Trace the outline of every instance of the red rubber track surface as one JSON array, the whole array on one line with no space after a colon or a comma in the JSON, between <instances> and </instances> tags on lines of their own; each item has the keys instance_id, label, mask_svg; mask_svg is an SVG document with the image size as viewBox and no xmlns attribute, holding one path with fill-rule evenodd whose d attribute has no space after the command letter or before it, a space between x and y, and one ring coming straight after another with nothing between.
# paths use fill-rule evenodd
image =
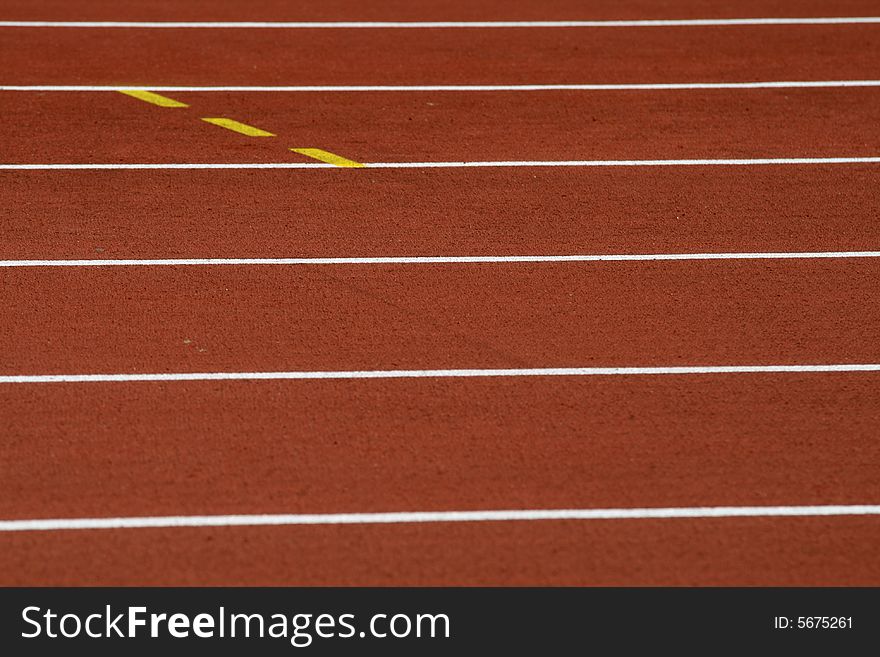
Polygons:
<instances>
[{"instance_id":1,"label":"red rubber track surface","mask_svg":"<svg viewBox=\"0 0 880 657\"><path fill-rule=\"evenodd\" d=\"M4 84L178 85L475 84L619 83L858 79L876 79L880 46L875 25L799 25L773 26L634 28L418 29L291 30L259 29L127 29L7 28L0 44L0 61L5 61Z\"/></svg>"},{"instance_id":2,"label":"red rubber track surface","mask_svg":"<svg viewBox=\"0 0 880 657\"><path fill-rule=\"evenodd\" d=\"M10 93L0 98L0 110L27 139L16 139L15 131L5 149L6 162L247 162L308 161L287 148L317 146L362 162L405 161L652 159L873 156L880 151L880 88L855 89L656 92L648 94L620 92L594 94L579 92L411 93L167 94L191 105L192 111L163 109L114 93ZM204 123L199 117L230 117L276 134L278 138L254 138ZM71 139L71 126L77 126L77 139ZM509 125L517 125L513 139Z\"/></svg>"},{"instance_id":3,"label":"red rubber track surface","mask_svg":"<svg viewBox=\"0 0 880 657\"><path fill-rule=\"evenodd\" d=\"M448 510L877 504L880 499L880 375L873 373L317 381L0 384L0 519L128 517L150 515L374 512ZM880 363L880 259L851 259L456 265L48 268L0 268L0 374ZM880 250L880 166L812 166L354 170L0 171L0 258L177 258ZM880 155L876 88L485 93L172 93L190 109L164 109L112 92L0 92L0 163L305 162L290 147L318 147L361 162L402 161L848 157ZM497 584L880 585L878 517L817 517L0 532L0 584ZM490 84L874 79L880 59L880 25L780 27L379 30L197 30L0 28L1 84L167 85ZM0 8L0 20L546 20L872 15L874 2L781 2L524 2L251 2L15 2ZM225 116L274 132L274 139L247 138L201 121Z\"/></svg>"},{"instance_id":4,"label":"red rubber track surface","mask_svg":"<svg viewBox=\"0 0 880 657\"><path fill-rule=\"evenodd\" d=\"M767 17L871 16L877 11L873 0L801 0L795 5L786 0L741 0L735 4L713 0L591 0L588 4L580 0L509 0L503 3L477 2L470 0L386 0L380 3L367 3L356 0L324 0L317 2L302 0L250 0L243 6L240 0L192 0L170 3L160 0L129 0L123 4L110 0L42 0L37 4L30 0L6 0L0 12L0 20L57 20L190 21L389 21L534 20L586 20Z\"/></svg>"},{"instance_id":5,"label":"red rubber track surface","mask_svg":"<svg viewBox=\"0 0 880 657\"><path fill-rule=\"evenodd\" d=\"M5 556L4 575L13 583L32 583L35 579L69 585L81 584L84 579L97 585L168 585L325 585L330 581L356 585L498 585L618 585L622 582L638 582L645 585L789 585L876 585L880 580L875 548L880 536L875 519L858 518L742 519L687 521L642 521L634 524L560 522L377 527L361 526L350 527L142 530L135 532L87 532L7 535L1 538Z\"/></svg>"},{"instance_id":6,"label":"red rubber track surface","mask_svg":"<svg viewBox=\"0 0 880 657\"><path fill-rule=\"evenodd\" d=\"M568 253L655 253L858 250L880 245L880 169L871 165L850 166L585 169L581 168L521 169L253 171L36 171L0 173L0 258L50 258L279 257L563 254Z\"/></svg>"},{"instance_id":7,"label":"red rubber track surface","mask_svg":"<svg viewBox=\"0 0 880 657\"><path fill-rule=\"evenodd\" d=\"M590 264L300 267L141 268L13 270L5 273L0 305L17 310L4 320L0 352L7 354L0 370L3 374L103 372L410 369L589 366L875 362L880 358L880 307L875 301L880 262L872 259L851 261L736 261Z\"/></svg>"},{"instance_id":8,"label":"red rubber track surface","mask_svg":"<svg viewBox=\"0 0 880 657\"><path fill-rule=\"evenodd\" d=\"M19 387L0 391L2 403L15 411L10 420L15 439L5 447L2 463L8 472L0 513L8 518L128 515L134 507L143 515L235 513L333 513L415 509L550 508L853 503L880 495L876 469L880 446L873 438L880 429L878 374L780 377L767 375L485 381L260 382Z\"/></svg>"}]
</instances>

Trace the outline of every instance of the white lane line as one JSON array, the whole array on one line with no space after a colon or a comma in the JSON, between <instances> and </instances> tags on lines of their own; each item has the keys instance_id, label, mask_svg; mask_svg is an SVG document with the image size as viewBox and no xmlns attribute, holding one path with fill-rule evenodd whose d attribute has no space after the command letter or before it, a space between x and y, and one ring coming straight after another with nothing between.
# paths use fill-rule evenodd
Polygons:
<instances>
[{"instance_id":1,"label":"white lane line","mask_svg":"<svg viewBox=\"0 0 880 657\"><path fill-rule=\"evenodd\" d=\"M449 28L550 28L583 27L595 28L612 27L696 27L721 26L824 25L875 24L880 22L880 17L861 16L857 17L808 17L762 18L696 19L602 20L489 21L263 21L75 21L30 21L12 20L0 21L0 27L137 28L261 29L426 29Z\"/></svg>"},{"instance_id":2,"label":"white lane line","mask_svg":"<svg viewBox=\"0 0 880 657\"><path fill-rule=\"evenodd\" d=\"M60 163L38 164L0 164L0 170L132 170L155 169L161 170L168 169L314 169L328 169L341 170L341 168L331 164L316 162L312 163L288 162L277 162L275 163Z\"/></svg>"},{"instance_id":3,"label":"white lane line","mask_svg":"<svg viewBox=\"0 0 880 657\"><path fill-rule=\"evenodd\" d=\"M276 265L284 266L301 265L375 265L539 263L659 261L746 260L810 259L880 258L880 251L840 251L836 252L765 252L625 254L473 256L401 256L379 257L308 257L286 258L213 258L151 259L78 259L0 260L0 268L143 266L231 266Z\"/></svg>"},{"instance_id":4,"label":"white lane line","mask_svg":"<svg viewBox=\"0 0 880 657\"><path fill-rule=\"evenodd\" d=\"M358 169L344 169L353 171L366 168L380 169L429 168L544 167L648 167L671 166L752 166L775 165L803 165L880 163L880 157L874 156L859 157L749 158L727 159L668 159L646 160L575 160L553 161L466 161L434 162L381 162L365 163ZM0 170L128 170L151 169L331 169L339 171L343 169L332 164L322 163L277 162L273 163L58 163L36 164L0 164Z\"/></svg>"},{"instance_id":5,"label":"white lane line","mask_svg":"<svg viewBox=\"0 0 880 657\"><path fill-rule=\"evenodd\" d=\"M119 86L97 85L0 85L0 91L41 92L115 92L123 89L130 90L165 92L419 92L552 91L679 90L814 88L879 87L880 80L825 80L819 81L710 82L686 83L629 83L607 84L491 84L369 85L258 86L171 86L165 85L147 86L127 85Z\"/></svg>"},{"instance_id":6,"label":"white lane line","mask_svg":"<svg viewBox=\"0 0 880 657\"><path fill-rule=\"evenodd\" d=\"M803 165L828 164L880 163L880 157L818 157L816 158L771 158L729 159L668 159L646 160L581 160L559 161L485 161L463 162L430 162L372 163L364 165L373 168L448 168L471 167L543 167L548 166L585 167L696 166L738 166L761 165Z\"/></svg>"},{"instance_id":7,"label":"white lane line","mask_svg":"<svg viewBox=\"0 0 880 657\"><path fill-rule=\"evenodd\" d=\"M353 525L476 522L565 521L737 518L780 517L880 516L880 505L855 505L679 507L653 508L554 509L498 510L419 512L308 514L260 514L136 517L78 518L1 520L0 532L159 528L283 526L310 525Z\"/></svg>"},{"instance_id":8,"label":"white lane line","mask_svg":"<svg viewBox=\"0 0 880 657\"><path fill-rule=\"evenodd\" d=\"M880 372L880 364L848 364L807 365L686 366L547 368L401 370L231 372L206 372L89 374L0 375L0 384L65 383L203 381L227 380L341 380L364 379L444 378L564 376L570 377L585 376L705 375L722 374L829 373Z\"/></svg>"}]
</instances>

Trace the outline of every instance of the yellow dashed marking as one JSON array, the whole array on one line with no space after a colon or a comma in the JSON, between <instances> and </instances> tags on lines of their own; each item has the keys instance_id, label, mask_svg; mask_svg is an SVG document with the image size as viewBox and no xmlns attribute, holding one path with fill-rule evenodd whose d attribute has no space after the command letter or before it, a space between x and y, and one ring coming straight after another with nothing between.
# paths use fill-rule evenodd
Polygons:
<instances>
[{"instance_id":1,"label":"yellow dashed marking","mask_svg":"<svg viewBox=\"0 0 880 657\"><path fill-rule=\"evenodd\" d=\"M339 167L360 168L364 167L365 165L354 161L328 152L321 149L313 148L291 148L290 150L308 157L322 161Z\"/></svg>"},{"instance_id":2,"label":"yellow dashed marking","mask_svg":"<svg viewBox=\"0 0 880 657\"><path fill-rule=\"evenodd\" d=\"M274 137L274 134L264 130L238 122L234 120L225 118L202 118L203 121L249 136L256 137Z\"/></svg>"},{"instance_id":3,"label":"yellow dashed marking","mask_svg":"<svg viewBox=\"0 0 880 657\"><path fill-rule=\"evenodd\" d=\"M182 107L188 107L188 105L170 98L149 91L130 89L119 89L118 92L158 106L175 108Z\"/></svg>"}]
</instances>

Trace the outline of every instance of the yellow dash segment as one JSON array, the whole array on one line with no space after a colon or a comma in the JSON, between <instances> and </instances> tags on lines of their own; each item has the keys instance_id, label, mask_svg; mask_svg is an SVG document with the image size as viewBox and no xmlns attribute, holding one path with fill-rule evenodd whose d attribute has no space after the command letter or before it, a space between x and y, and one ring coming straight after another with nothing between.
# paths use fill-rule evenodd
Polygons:
<instances>
[{"instance_id":1,"label":"yellow dash segment","mask_svg":"<svg viewBox=\"0 0 880 657\"><path fill-rule=\"evenodd\" d=\"M345 158L317 148L290 148L290 150L306 156L315 159L340 167L359 168L363 168L365 165L361 163Z\"/></svg>"},{"instance_id":2,"label":"yellow dash segment","mask_svg":"<svg viewBox=\"0 0 880 657\"><path fill-rule=\"evenodd\" d=\"M138 99L161 107L172 107L170 108L188 107L188 105L173 99L149 91L133 89L117 89L118 92Z\"/></svg>"},{"instance_id":3,"label":"yellow dash segment","mask_svg":"<svg viewBox=\"0 0 880 657\"><path fill-rule=\"evenodd\" d=\"M264 130L238 122L234 120L225 118L202 118L203 121L249 136L256 137L274 137L274 134Z\"/></svg>"}]
</instances>

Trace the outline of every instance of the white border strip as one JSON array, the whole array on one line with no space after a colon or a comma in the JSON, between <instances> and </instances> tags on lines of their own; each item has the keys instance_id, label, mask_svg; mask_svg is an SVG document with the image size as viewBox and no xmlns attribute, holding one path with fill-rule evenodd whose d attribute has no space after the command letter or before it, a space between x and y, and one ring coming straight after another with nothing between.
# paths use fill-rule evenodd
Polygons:
<instances>
[{"instance_id":1,"label":"white border strip","mask_svg":"<svg viewBox=\"0 0 880 657\"><path fill-rule=\"evenodd\" d=\"M0 375L0 384L134 382L206 381L229 380L325 380L500 377L617 376L738 374L805 373L831 373L880 372L880 363L872 364L780 365L711 366L546 368L490 369L384 370L334 371L215 372L88 374L6 375Z\"/></svg>"},{"instance_id":2,"label":"white border strip","mask_svg":"<svg viewBox=\"0 0 880 657\"><path fill-rule=\"evenodd\" d=\"M236 29L427 29L450 28L558 28L649 27L679 27L797 25L839 25L880 23L880 17L799 17L775 18L688 19L606 20L492 21L264 21L91 21L28 21L12 20L0 21L0 27L99 28L139 28L160 29L165 28Z\"/></svg>"},{"instance_id":3,"label":"white border strip","mask_svg":"<svg viewBox=\"0 0 880 657\"><path fill-rule=\"evenodd\" d=\"M0 532L119 529L224 527L285 526L310 525L356 525L472 522L629 520L788 517L880 516L880 505L819 505L815 506L758 506L567 509L501 510L369 513L308 514L272 514L85 518L0 520Z\"/></svg>"},{"instance_id":4,"label":"white border strip","mask_svg":"<svg viewBox=\"0 0 880 657\"><path fill-rule=\"evenodd\" d=\"M166 85L148 86L68 85L0 85L0 91L35 92L110 92L124 90L134 90L164 92L479 92L494 91L511 92L540 91L606 91L629 90L711 90L746 89L879 87L880 80L825 80L821 81L788 81L689 83L629 83L607 84L493 84L379 85L258 86L170 86Z\"/></svg>"},{"instance_id":5,"label":"white border strip","mask_svg":"<svg viewBox=\"0 0 880 657\"><path fill-rule=\"evenodd\" d=\"M0 164L0 170L113 170L172 169L329 169L353 171L365 168L381 169L428 168L547 167L648 167L671 166L749 166L772 165L879 164L880 156L865 157L832 157L720 159L601 160L531 161L459 161L437 162L383 162L365 163L359 168L340 167L326 163L279 162L273 163L58 163L36 164Z\"/></svg>"},{"instance_id":6,"label":"white border strip","mask_svg":"<svg viewBox=\"0 0 880 657\"><path fill-rule=\"evenodd\" d=\"M664 261L743 260L879 258L880 251L842 251L838 252L773 252L626 254L566 255L459 256L336 257L264 258L199 258L177 259L82 259L32 260L0 260L0 268L151 266L253 266L266 265L285 266L308 265L402 265L425 264L487 264L532 263L598 262Z\"/></svg>"}]
</instances>

